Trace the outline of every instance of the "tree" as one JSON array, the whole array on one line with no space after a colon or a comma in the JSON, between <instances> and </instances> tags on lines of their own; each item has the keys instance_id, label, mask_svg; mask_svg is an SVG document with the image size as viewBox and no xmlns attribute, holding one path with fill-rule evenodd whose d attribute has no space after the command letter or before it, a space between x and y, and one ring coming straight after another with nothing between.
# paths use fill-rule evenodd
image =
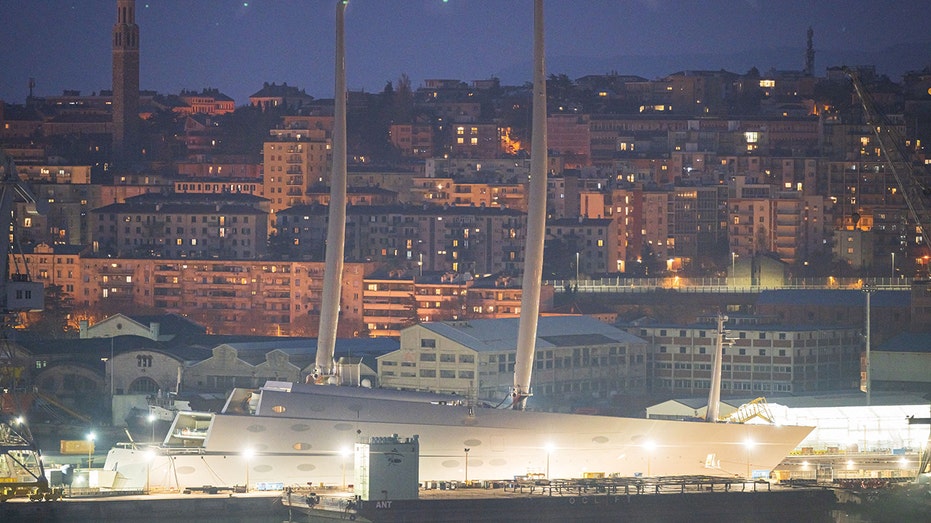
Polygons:
<instances>
[{"instance_id":1,"label":"tree","mask_svg":"<svg viewBox=\"0 0 931 523\"><path fill-rule=\"evenodd\" d=\"M53 339L77 338L78 330L71 321L73 308L73 297L64 291L61 285L50 285L45 288L45 298L44 311L37 313L27 313L27 330L44 338Z\"/></svg>"}]
</instances>

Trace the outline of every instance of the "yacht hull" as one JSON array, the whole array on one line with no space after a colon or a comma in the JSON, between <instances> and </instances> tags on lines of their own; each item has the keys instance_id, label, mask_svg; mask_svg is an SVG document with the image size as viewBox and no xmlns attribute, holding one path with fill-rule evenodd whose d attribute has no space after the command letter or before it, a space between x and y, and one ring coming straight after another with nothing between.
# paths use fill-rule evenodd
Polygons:
<instances>
[{"instance_id":1,"label":"yacht hull","mask_svg":"<svg viewBox=\"0 0 931 523\"><path fill-rule=\"evenodd\" d=\"M139 449L115 448L109 452L105 468L117 471L123 488L144 487L180 488L205 485L226 486L249 484L249 488L318 484L342 485L353 482L353 444L373 437L397 435L403 437L418 436L420 444L420 481L498 480L533 474L554 478L583 477L587 475L649 476L700 475L743 477L765 477L812 431L813 427L708 423L504 410L358 397L263 390L252 414L180 413L164 443L154 455ZM186 428L192 416L200 416L196 427Z\"/></svg>"}]
</instances>

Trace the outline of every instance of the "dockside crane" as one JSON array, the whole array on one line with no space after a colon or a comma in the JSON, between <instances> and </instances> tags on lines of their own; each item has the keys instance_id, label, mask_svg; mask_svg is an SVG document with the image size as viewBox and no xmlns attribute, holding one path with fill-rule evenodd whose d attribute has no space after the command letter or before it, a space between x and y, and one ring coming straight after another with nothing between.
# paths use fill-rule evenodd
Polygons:
<instances>
[{"instance_id":1,"label":"dockside crane","mask_svg":"<svg viewBox=\"0 0 931 523\"><path fill-rule=\"evenodd\" d=\"M10 273L10 261L15 255L14 249L15 241L12 234L14 222L13 211L15 201L19 198L26 203L26 212L32 214L43 214L48 203L38 200L32 192L19 178L13 159L0 150L0 227L3 227L6 238L7 247L0 258L0 285L3 291L0 295L0 310L4 317L4 327L7 326L8 316L23 311L42 311L44 304L44 285L40 282L32 282L27 268L24 262L22 270Z\"/></svg>"},{"instance_id":2,"label":"dockside crane","mask_svg":"<svg viewBox=\"0 0 931 523\"><path fill-rule=\"evenodd\" d=\"M906 148L904 138L896 126L892 124L886 114L877 107L872 96L864 86L857 72L850 68L844 68L845 73L851 81L855 92L861 104L866 122L872 128L886 162L905 201L911 218L915 223L926 249L931 248L929 237L931 233L931 216L927 201L931 193L931 185L926 172L919 172L911 158L912 156Z\"/></svg>"},{"instance_id":3,"label":"dockside crane","mask_svg":"<svg viewBox=\"0 0 931 523\"><path fill-rule=\"evenodd\" d=\"M12 354L8 340L8 333L20 312L42 310L44 306L44 285L40 282L32 282L24 260L21 269L16 262L17 271L10 272L10 261L15 258L14 247L16 243L12 233L14 222L14 204L18 198L26 203L26 212L36 214L44 212L45 206L19 178L14 161L0 149L0 225L3 229L7 247L0 255L0 344L4 350L0 358L12 362L12 358L4 357ZM44 473L40 452L30 432L27 420L18 412L0 412L0 502L15 497L28 497L33 500L53 500L61 497L60 489L50 489Z\"/></svg>"}]
</instances>

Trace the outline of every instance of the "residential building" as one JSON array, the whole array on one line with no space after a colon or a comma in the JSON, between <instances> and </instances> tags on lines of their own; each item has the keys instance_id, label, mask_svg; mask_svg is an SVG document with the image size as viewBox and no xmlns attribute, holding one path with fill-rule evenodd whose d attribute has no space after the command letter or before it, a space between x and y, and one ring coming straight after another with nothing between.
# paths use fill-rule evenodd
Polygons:
<instances>
[{"instance_id":1,"label":"residential building","mask_svg":"<svg viewBox=\"0 0 931 523\"><path fill-rule=\"evenodd\" d=\"M261 108L265 110L278 107L286 107L290 109L300 109L310 104L315 99L303 90L293 86L288 86L286 82L280 85L272 83L265 82L260 90L249 96L250 105Z\"/></svg>"},{"instance_id":2,"label":"residential building","mask_svg":"<svg viewBox=\"0 0 931 523\"><path fill-rule=\"evenodd\" d=\"M233 99L222 93L217 89L209 89L205 88L199 93L194 91L182 90L178 98L182 101L184 105L174 108L174 111L183 114L198 114L221 115L233 112L235 109L235 103Z\"/></svg>"},{"instance_id":3,"label":"residential building","mask_svg":"<svg viewBox=\"0 0 931 523\"><path fill-rule=\"evenodd\" d=\"M363 303L366 327L369 337L399 337L402 329L413 324L428 322L519 317L522 295L522 289L518 278L500 275L475 278L470 274L444 273L430 272L420 275L415 271L391 270L378 270L366 277ZM540 311L544 313L554 310L554 288L544 284L541 288Z\"/></svg>"},{"instance_id":4,"label":"residential building","mask_svg":"<svg viewBox=\"0 0 931 523\"><path fill-rule=\"evenodd\" d=\"M618 249L617 244L618 240L617 225L613 219L564 218L566 219L552 219L546 222L546 240L561 240L568 251L577 253L580 273L588 277L617 271Z\"/></svg>"},{"instance_id":5,"label":"residential building","mask_svg":"<svg viewBox=\"0 0 931 523\"><path fill-rule=\"evenodd\" d=\"M95 252L122 257L156 256L168 259L182 258L201 259L254 259L263 256L267 249L267 213L264 199L245 194L179 194L169 195L147 194L127 199L126 203L111 204L91 211L92 232Z\"/></svg>"},{"instance_id":6,"label":"residential building","mask_svg":"<svg viewBox=\"0 0 931 523\"><path fill-rule=\"evenodd\" d=\"M271 138L263 145L264 179L264 192L270 203L270 213L268 217L269 230L273 230L277 213L288 208L309 203L306 195L311 186L329 182L330 145L324 130L297 129L275 129L271 131Z\"/></svg>"},{"instance_id":7,"label":"residential building","mask_svg":"<svg viewBox=\"0 0 931 523\"><path fill-rule=\"evenodd\" d=\"M347 208L347 224L345 254L346 260L388 262L413 270L421 268L426 272L443 271L477 274L488 274L519 271L523 264L524 241L526 215L511 209L480 207L406 206L400 205L388 206L354 205ZM294 255L304 259L323 259L323 249L326 232L327 206L296 206L280 212L277 226L282 243L293 247Z\"/></svg>"}]
</instances>

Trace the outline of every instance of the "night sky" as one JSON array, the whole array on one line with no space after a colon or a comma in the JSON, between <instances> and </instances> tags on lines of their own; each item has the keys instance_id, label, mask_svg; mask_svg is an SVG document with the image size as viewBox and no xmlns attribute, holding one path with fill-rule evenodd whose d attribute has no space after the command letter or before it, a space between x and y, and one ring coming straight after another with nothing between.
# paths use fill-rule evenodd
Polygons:
<instances>
[{"instance_id":1,"label":"night sky","mask_svg":"<svg viewBox=\"0 0 931 523\"><path fill-rule=\"evenodd\" d=\"M904 72L931 65L931 15L926 1L884 0L731 0L549 0L545 5L548 74L566 73L572 78L614 71L652 79L685 69L726 70L740 74L755 66L764 73L771 69L802 70L807 28L813 26L817 76L829 66L871 64L897 82ZM335 0L137 0L137 20L141 34L141 87L167 94L189 89L217 88L241 105L267 81L298 86L317 98L332 97ZM346 16L348 88L376 93L406 72L416 89L426 78L451 78L469 81L497 76L504 84L519 85L532 79L532 0L350 0ZM22 104L28 93L28 78L36 78L35 95L57 95L67 88L87 94L111 87L111 30L116 17L115 0L0 0L0 100Z\"/></svg>"}]
</instances>

